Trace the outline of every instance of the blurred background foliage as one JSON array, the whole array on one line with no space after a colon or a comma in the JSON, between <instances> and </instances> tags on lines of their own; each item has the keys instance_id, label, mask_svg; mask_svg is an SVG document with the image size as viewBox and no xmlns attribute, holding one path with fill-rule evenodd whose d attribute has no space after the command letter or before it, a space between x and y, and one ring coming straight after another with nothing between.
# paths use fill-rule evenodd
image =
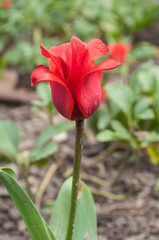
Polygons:
<instances>
[{"instance_id":1,"label":"blurred background foliage","mask_svg":"<svg viewBox=\"0 0 159 240\"><path fill-rule=\"evenodd\" d=\"M48 61L40 55L39 45L43 43L46 48L48 48L53 45L57 45L70 40L71 36L75 34L82 40L87 42L94 38L101 38L105 43L112 42L124 41L125 43L134 41L135 34L140 30L159 20L159 2L156 0L151 1L145 0L101 0L97 1L93 0L89 1L79 0L80 1L67 0L28 0L24 1L16 0L0 0L0 58L1 68L9 65L17 68L20 73L30 73L35 67L43 62L44 64Z\"/></svg>"}]
</instances>

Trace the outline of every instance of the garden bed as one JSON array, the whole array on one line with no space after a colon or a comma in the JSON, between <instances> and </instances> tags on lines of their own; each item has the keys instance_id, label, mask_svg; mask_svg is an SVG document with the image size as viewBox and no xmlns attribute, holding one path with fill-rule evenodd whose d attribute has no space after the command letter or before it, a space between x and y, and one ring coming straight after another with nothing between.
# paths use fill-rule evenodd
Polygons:
<instances>
[{"instance_id":1,"label":"garden bed","mask_svg":"<svg viewBox=\"0 0 159 240\"><path fill-rule=\"evenodd\" d=\"M158 240L159 232L159 194L155 189L155 185L159 177L158 173L159 167L153 166L148 159L143 158L139 159L139 164L134 184L135 188L133 192L128 198L123 201L117 201L94 194L94 198L97 216L98 226L98 240L105 240ZM22 140L20 147L22 151L30 149L39 133L49 124L47 116L44 112L35 113L31 113L31 108L27 105L10 105L0 104L0 119L10 119L19 125ZM0 185L0 240L21 240L19 239L27 240L31 239L19 214L11 199L6 192L2 185ZM91 167L87 167L92 160L92 157L104 148L103 144L93 145L85 136L84 144L88 148L84 147L82 163L82 172L92 176L98 177L106 181L110 181L116 174L119 168L120 163L111 156L104 158L100 161L103 164L96 164ZM59 150L57 154L58 159L60 159L62 168L64 173L73 166L73 154L74 130L72 130L66 135L62 136L57 139L59 146ZM104 192L109 191L116 194L126 194L129 190L131 186L134 172L134 165L130 164L119 182L112 188L110 190L100 185L96 184L91 181L83 180L90 186ZM53 176L50 184L49 184L42 200L42 205L46 204L55 199L60 188L65 179L58 169ZM32 168L29 180L32 186L32 190L36 193L41 180L49 167L53 163L53 159L48 166L41 170L35 167ZM23 177L15 168L12 164L1 163L0 166L7 166L16 170L20 185L24 186L24 181ZM49 219L51 214L45 211L41 212L47 222ZM55 121L59 121L59 115L55 116Z\"/></svg>"}]
</instances>

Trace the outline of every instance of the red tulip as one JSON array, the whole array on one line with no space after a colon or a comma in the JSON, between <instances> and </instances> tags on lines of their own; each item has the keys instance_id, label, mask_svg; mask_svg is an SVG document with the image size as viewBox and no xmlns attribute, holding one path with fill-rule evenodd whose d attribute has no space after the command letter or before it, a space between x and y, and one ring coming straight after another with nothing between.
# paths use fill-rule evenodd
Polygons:
<instances>
[{"instance_id":1,"label":"red tulip","mask_svg":"<svg viewBox=\"0 0 159 240\"><path fill-rule=\"evenodd\" d=\"M131 43L127 44L127 45L122 42L117 42L119 43L111 43L108 45L110 54L110 56L112 56L116 58L122 63L124 63L126 59L126 57L128 53L131 49L132 48L132 44Z\"/></svg>"},{"instance_id":2,"label":"red tulip","mask_svg":"<svg viewBox=\"0 0 159 240\"><path fill-rule=\"evenodd\" d=\"M102 101L105 102L106 102L108 98L106 90L102 87L101 90Z\"/></svg>"},{"instance_id":3,"label":"red tulip","mask_svg":"<svg viewBox=\"0 0 159 240\"><path fill-rule=\"evenodd\" d=\"M49 51L44 49L43 45L40 46L42 54L49 59L49 71L42 65L38 66L33 72L31 76L31 81L32 85L42 81L49 81L51 89L53 102L57 110L65 117L71 120L77 120L84 119L89 117L96 111L99 106L101 102L101 75L103 70L108 70L113 69L119 66L120 62L113 57L108 57L105 61L100 63L96 65L94 60L103 56L108 53L108 48L101 40L97 39L92 40L88 44L82 41L75 36L73 36L70 43L66 43L56 47L56 46L51 47Z\"/></svg>"},{"instance_id":4,"label":"red tulip","mask_svg":"<svg viewBox=\"0 0 159 240\"><path fill-rule=\"evenodd\" d=\"M10 0L4 0L1 2L1 6L3 9L7 9L11 8L12 4L12 1Z\"/></svg>"}]
</instances>

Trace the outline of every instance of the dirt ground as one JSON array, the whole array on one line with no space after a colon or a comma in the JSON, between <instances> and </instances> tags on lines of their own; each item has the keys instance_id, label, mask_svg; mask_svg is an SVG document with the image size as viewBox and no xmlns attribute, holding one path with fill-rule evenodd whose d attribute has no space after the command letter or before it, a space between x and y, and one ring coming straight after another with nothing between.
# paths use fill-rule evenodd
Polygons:
<instances>
[{"instance_id":1,"label":"dirt ground","mask_svg":"<svg viewBox=\"0 0 159 240\"><path fill-rule=\"evenodd\" d=\"M159 167L150 165L149 159L141 158L139 164L135 182L135 190L125 201L115 201L102 196L94 195L95 206L97 215L98 229L98 240L159 240L159 192L155 190L155 185L159 177ZM42 112L36 113L32 113L29 105L10 105L0 104L0 119L10 119L19 125L20 129L20 135L22 140L20 146L21 151L27 150L31 148L37 136L48 124L47 114ZM10 198L1 184L0 186L0 240L30 240L29 234L26 229L24 223ZM87 166L92 160L93 155L97 154L105 148L102 144L97 144L89 143L85 136L82 164L82 172L92 176L95 176L107 181L111 180L113 176L115 176L119 168L119 161L113 158L112 156L102 159L101 164L96 165L96 164L89 168ZM59 151L57 155L60 158L64 171L72 168L73 160L74 129L67 134L56 139L59 145ZM55 200L58 192L65 179L61 175L59 170L57 170L52 178L51 183L49 184L42 200L42 205ZM113 187L110 191L116 194L126 194L131 186L133 176L134 168L133 164L130 164L118 184ZM49 167L53 162L53 159L47 167L41 170L35 167L32 168L29 180L31 184L33 193L36 193L41 180ZM22 176L18 171L13 164L1 163L0 166L7 166L13 168L17 173L20 185L24 186L24 180ZM98 190L109 191L105 187L91 182L93 181L84 180L88 185ZM41 212L47 222L49 222L50 214L51 213ZM61 120L58 114L55 118L55 122Z\"/></svg>"}]
</instances>

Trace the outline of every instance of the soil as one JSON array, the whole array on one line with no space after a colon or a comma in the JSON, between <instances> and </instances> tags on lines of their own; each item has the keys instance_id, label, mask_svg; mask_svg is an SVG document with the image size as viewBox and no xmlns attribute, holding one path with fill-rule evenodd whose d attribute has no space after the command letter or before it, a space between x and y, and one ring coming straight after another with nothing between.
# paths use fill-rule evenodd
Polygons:
<instances>
[{"instance_id":1,"label":"soil","mask_svg":"<svg viewBox=\"0 0 159 240\"><path fill-rule=\"evenodd\" d=\"M159 240L159 192L154 188L159 178L159 167L151 164L148 159L141 157L135 179L135 189L131 196L123 201L115 201L98 195L94 195L95 206L97 215L98 229L98 240L104 240ZM10 105L0 104L0 119L9 119L18 124L20 131L21 140L20 147L20 151L26 151L32 147L38 134L49 124L49 121L46 113L43 112L31 113L31 107L27 105ZM0 185L0 240L31 240L31 239L20 216L8 194L2 185ZM82 172L89 174L87 175L95 176L107 181L111 180L116 174L120 165L119 161L112 157L103 158L100 165L96 164L89 168L87 165L92 161L92 157L102 151L104 147L102 144L90 143L85 135L82 165ZM72 168L73 162L74 128L66 135L59 136L56 140L59 145L58 157L61 161L64 171ZM61 186L65 179L62 176L59 170L57 170L52 178L51 183L49 184L42 200L42 205L51 202L56 199L56 197ZM116 194L126 194L131 187L134 171L134 164L130 164L118 183L112 188L109 191ZM36 193L41 180L49 167L53 163L53 159L46 168L40 169L34 166L31 170L29 180L32 187L32 191ZM19 180L20 185L24 186L24 180L22 175L13 164L4 162L0 164L0 166L8 166L15 170ZM88 185L97 189L97 190L108 191L106 188L89 181L84 180ZM43 216L49 223L50 213L42 211ZM53 120L58 123L62 119L58 113Z\"/></svg>"}]
</instances>

